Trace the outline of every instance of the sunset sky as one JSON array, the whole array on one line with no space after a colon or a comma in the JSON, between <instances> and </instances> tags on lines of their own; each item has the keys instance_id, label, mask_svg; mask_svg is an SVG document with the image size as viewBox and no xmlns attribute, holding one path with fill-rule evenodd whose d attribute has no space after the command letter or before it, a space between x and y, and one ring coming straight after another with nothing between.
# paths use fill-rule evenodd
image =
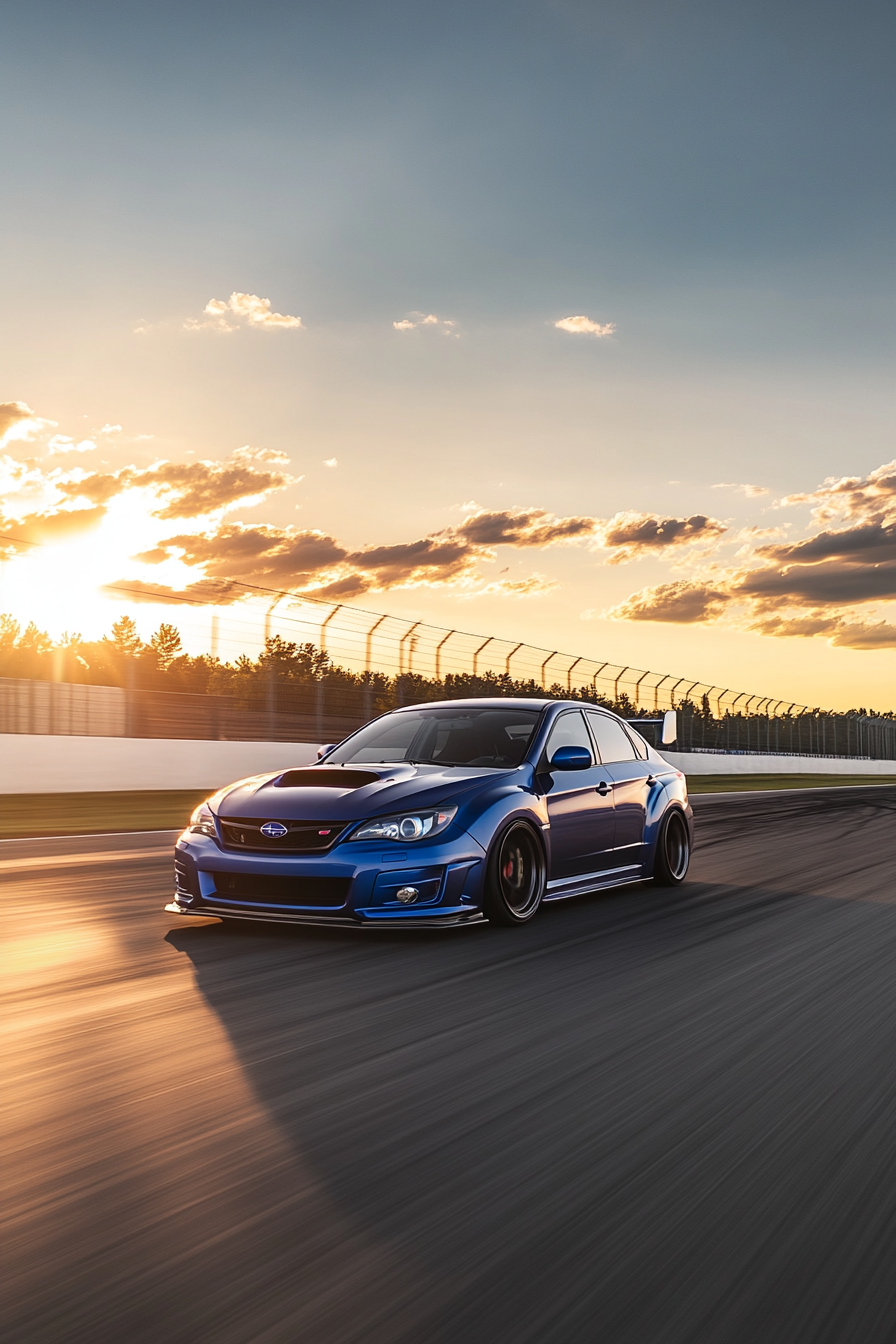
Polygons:
<instances>
[{"instance_id":1,"label":"sunset sky","mask_svg":"<svg viewBox=\"0 0 896 1344\"><path fill-rule=\"evenodd\" d=\"M832 707L896 707L896 468L894 434L895 9L887 3L563 3L467 3L47 4L9 5L0 26L3 163L0 334L0 533L38 545L7 544L0 572L0 609L51 630L101 634L114 616L102 585L117 582L233 607L238 580ZM176 608L130 606L147 629Z\"/></svg>"}]
</instances>

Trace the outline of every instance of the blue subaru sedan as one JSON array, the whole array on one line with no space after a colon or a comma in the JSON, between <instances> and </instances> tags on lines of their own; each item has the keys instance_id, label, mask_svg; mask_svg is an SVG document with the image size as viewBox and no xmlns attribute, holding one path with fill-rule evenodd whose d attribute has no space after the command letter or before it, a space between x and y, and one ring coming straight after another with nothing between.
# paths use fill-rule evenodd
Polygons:
<instances>
[{"instance_id":1,"label":"blue subaru sedan","mask_svg":"<svg viewBox=\"0 0 896 1344\"><path fill-rule=\"evenodd\" d=\"M175 847L175 900L164 908L175 914L310 924L437 927L483 921L513 926L528 922L544 903L645 879L676 886L687 876L694 824L684 777L614 713L582 703L518 699L481 699L410 706L387 713L324 752L316 765L247 778L221 790L197 808Z\"/></svg>"}]
</instances>

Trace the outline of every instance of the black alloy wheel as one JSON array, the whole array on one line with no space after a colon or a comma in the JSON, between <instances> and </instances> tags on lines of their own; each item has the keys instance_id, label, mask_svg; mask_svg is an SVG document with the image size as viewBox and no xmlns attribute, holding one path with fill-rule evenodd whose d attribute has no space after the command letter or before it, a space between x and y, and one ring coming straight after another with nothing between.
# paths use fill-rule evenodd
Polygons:
<instances>
[{"instance_id":1,"label":"black alloy wheel","mask_svg":"<svg viewBox=\"0 0 896 1344\"><path fill-rule=\"evenodd\" d=\"M546 882L546 868L544 854L540 843L530 826L521 821L510 825L497 841L489 858L484 904L484 913L491 922L513 926L525 923L535 915L543 898Z\"/></svg>"},{"instance_id":2,"label":"black alloy wheel","mask_svg":"<svg viewBox=\"0 0 896 1344\"><path fill-rule=\"evenodd\" d=\"M690 842L688 829L685 818L680 811L674 809L667 813L662 822L658 838L654 863L654 879L660 886L679 886L685 879L688 870L690 858Z\"/></svg>"}]
</instances>

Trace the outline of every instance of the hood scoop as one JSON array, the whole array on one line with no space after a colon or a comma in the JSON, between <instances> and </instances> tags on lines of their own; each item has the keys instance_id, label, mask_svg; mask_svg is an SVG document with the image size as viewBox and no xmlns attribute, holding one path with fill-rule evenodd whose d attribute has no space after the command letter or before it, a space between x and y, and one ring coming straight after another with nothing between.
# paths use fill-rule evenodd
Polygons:
<instances>
[{"instance_id":1,"label":"hood scoop","mask_svg":"<svg viewBox=\"0 0 896 1344\"><path fill-rule=\"evenodd\" d=\"M340 768L312 767L288 771L273 783L276 788L327 788L345 791L357 789L369 784L380 782L381 775L370 772Z\"/></svg>"}]
</instances>

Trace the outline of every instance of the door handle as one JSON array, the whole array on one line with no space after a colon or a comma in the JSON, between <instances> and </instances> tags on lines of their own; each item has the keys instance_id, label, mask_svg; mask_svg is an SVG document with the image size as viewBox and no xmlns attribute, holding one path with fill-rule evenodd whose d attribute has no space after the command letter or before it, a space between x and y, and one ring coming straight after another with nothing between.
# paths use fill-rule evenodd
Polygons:
<instances>
[{"instance_id":1,"label":"door handle","mask_svg":"<svg viewBox=\"0 0 896 1344\"><path fill-rule=\"evenodd\" d=\"M595 787L595 791L600 795L604 797L608 795L613 786L613 785L602 780L601 783Z\"/></svg>"}]
</instances>

